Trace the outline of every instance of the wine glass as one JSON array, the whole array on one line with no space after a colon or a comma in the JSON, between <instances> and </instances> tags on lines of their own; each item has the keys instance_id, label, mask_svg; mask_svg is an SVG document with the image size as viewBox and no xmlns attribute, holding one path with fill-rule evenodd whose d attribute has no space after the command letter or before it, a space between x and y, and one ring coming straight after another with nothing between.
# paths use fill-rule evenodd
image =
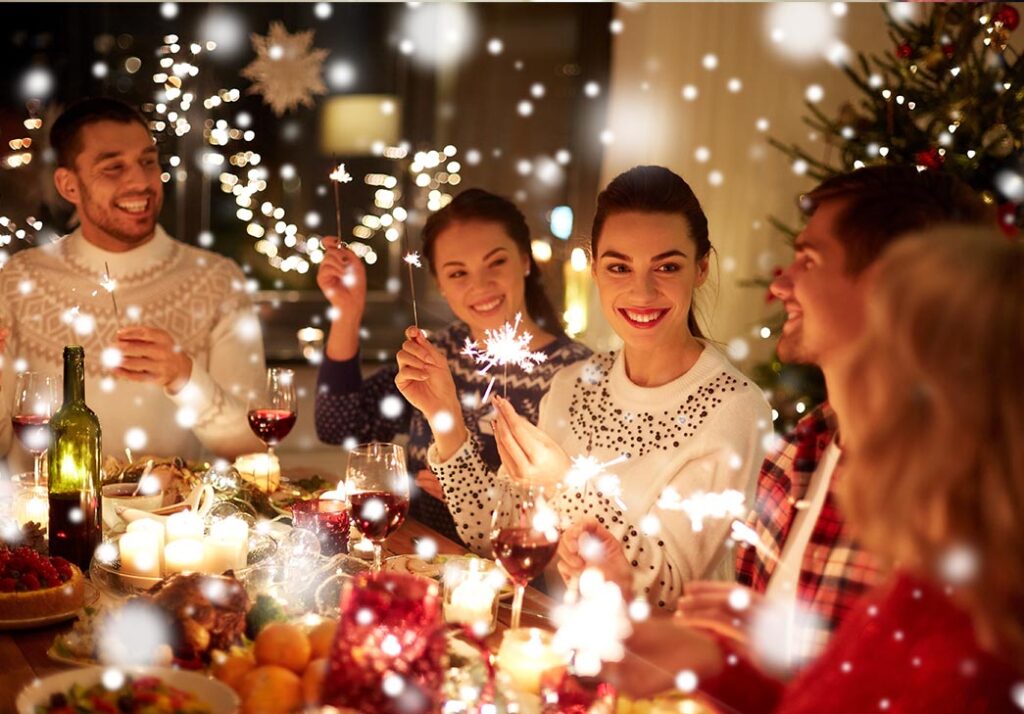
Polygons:
<instances>
[{"instance_id":1,"label":"wine glass","mask_svg":"<svg viewBox=\"0 0 1024 714\"><path fill-rule=\"evenodd\" d=\"M274 454L273 448L285 438L295 424L297 414L296 407L296 394L293 370L281 368L268 368L265 388L249 399L248 420L251 430L268 447L268 468Z\"/></svg>"},{"instance_id":2,"label":"wine glass","mask_svg":"<svg viewBox=\"0 0 1024 714\"><path fill-rule=\"evenodd\" d=\"M557 513L545 499L542 487L535 485L509 484L501 488L492 519L491 541L494 557L515 586L511 624L512 629L519 627L525 589L528 583L543 572L556 553L560 536Z\"/></svg>"},{"instance_id":3,"label":"wine glass","mask_svg":"<svg viewBox=\"0 0 1024 714\"><path fill-rule=\"evenodd\" d=\"M390 443L372 442L360 445L350 451L346 475L346 488L351 506L351 516L358 530L374 544L374 572L381 569L381 547L383 542L402 525L408 512L410 503L409 480L404 451L401 446Z\"/></svg>"},{"instance_id":4,"label":"wine glass","mask_svg":"<svg viewBox=\"0 0 1024 714\"><path fill-rule=\"evenodd\" d=\"M17 374L14 407L11 418L14 432L24 448L34 456L34 486L39 487L46 452L50 442L49 421L57 407L57 380L55 376L39 372L28 371Z\"/></svg>"}]
</instances>

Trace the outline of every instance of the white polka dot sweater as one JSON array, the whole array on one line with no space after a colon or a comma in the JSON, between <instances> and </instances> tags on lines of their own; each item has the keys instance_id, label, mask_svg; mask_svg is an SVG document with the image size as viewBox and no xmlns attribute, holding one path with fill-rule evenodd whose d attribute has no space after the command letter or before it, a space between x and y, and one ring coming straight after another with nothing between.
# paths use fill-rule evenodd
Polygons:
<instances>
[{"instance_id":1,"label":"white polka dot sweater","mask_svg":"<svg viewBox=\"0 0 1024 714\"><path fill-rule=\"evenodd\" d=\"M634 568L634 586L661 607L673 608L685 581L699 579L733 579L732 559L724 547L732 518L709 518L698 524L682 510L658 506L659 498L673 488L676 504L696 494L736 490L746 495L748 504L762 459L764 438L771 430L770 409L759 388L734 367L717 349L708 344L691 370L670 383L655 388L639 387L628 379L622 353L596 355L559 372L541 404L538 426L562 446L570 458L590 455L602 463L624 459L607 470L618 478L619 489L601 479L580 489L565 489L553 501L567 524L587 515L598 520L621 541L626 558ZM489 529L494 490L504 482L477 456L478 448L472 436L447 462L438 462L433 448L428 454L431 469L438 475L462 539L477 553L490 554Z\"/></svg>"}]
</instances>

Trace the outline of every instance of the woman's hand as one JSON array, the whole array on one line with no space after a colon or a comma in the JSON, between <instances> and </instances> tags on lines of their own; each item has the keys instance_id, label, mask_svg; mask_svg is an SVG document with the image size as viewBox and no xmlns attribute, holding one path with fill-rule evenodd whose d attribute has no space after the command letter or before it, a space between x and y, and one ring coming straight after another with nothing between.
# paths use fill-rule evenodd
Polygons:
<instances>
[{"instance_id":1,"label":"woman's hand","mask_svg":"<svg viewBox=\"0 0 1024 714\"><path fill-rule=\"evenodd\" d=\"M430 424L442 460L447 460L465 440L467 435L456 387L445 357L438 349L427 340L422 331L414 326L406 329L406 339L397 355L399 370L395 380L396 386L406 399L425 416Z\"/></svg>"},{"instance_id":2,"label":"woman's hand","mask_svg":"<svg viewBox=\"0 0 1024 714\"><path fill-rule=\"evenodd\" d=\"M733 582L703 581L694 581L684 584L684 594L678 601L675 616L678 621L686 626L710 630L742 644L747 644L749 623L765 605L764 596L758 592Z\"/></svg>"},{"instance_id":3,"label":"woman's hand","mask_svg":"<svg viewBox=\"0 0 1024 714\"><path fill-rule=\"evenodd\" d=\"M513 480L526 483L553 486L563 481L571 466L570 460L561 447L539 428L515 412L514 407L505 399L493 393L491 397L497 409L498 417L494 423L497 446L503 464Z\"/></svg>"},{"instance_id":4,"label":"woman's hand","mask_svg":"<svg viewBox=\"0 0 1024 714\"><path fill-rule=\"evenodd\" d=\"M317 273L317 284L336 312L327 341L326 353L329 358L340 361L353 358L358 352L359 328L365 307L366 295L366 281L365 268L361 260L335 237L327 237L322 240L325 254Z\"/></svg>"},{"instance_id":5,"label":"woman's hand","mask_svg":"<svg viewBox=\"0 0 1024 714\"><path fill-rule=\"evenodd\" d=\"M589 567L596 568L602 572L606 580L619 586L626 598L631 597L632 591L633 570L627 561L620 542L601 524L593 518L584 518L574 524L562 534L558 549L558 571L567 585L577 581L584 570Z\"/></svg>"},{"instance_id":6,"label":"woman's hand","mask_svg":"<svg viewBox=\"0 0 1024 714\"><path fill-rule=\"evenodd\" d=\"M434 498L443 502L444 498L443 489L436 475L428 469L422 469L416 473L415 481L417 486L420 490Z\"/></svg>"}]
</instances>

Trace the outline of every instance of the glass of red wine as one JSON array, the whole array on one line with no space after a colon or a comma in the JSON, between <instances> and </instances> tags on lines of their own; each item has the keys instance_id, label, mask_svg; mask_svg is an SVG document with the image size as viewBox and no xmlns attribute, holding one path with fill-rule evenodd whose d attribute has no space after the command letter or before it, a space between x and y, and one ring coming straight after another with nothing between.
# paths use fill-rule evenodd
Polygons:
<instances>
[{"instance_id":1,"label":"glass of red wine","mask_svg":"<svg viewBox=\"0 0 1024 714\"><path fill-rule=\"evenodd\" d=\"M351 517L357 528L374 545L374 571L380 571L382 547L383 542L403 524L409 509L410 500L409 481L404 450L400 445L390 443L373 442L356 446L349 454L346 476L346 488L351 508Z\"/></svg>"},{"instance_id":2,"label":"glass of red wine","mask_svg":"<svg viewBox=\"0 0 1024 714\"><path fill-rule=\"evenodd\" d=\"M55 376L38 372L27 371L18 373L15 388L15 397L12 415L12 425L15 434L25 449L34 456L34 485L38 487L44 470L43 466L50 439L49 424L50 418L58 407L58 384Z\"/></svg>"},{"instance_id":3,"label":"glass of red wine","mask_svg":"<svg viewBox=\"0 0 1024 714\"><path fill-rule=\"evenodd\" d=\"M268 447L268 457L273 457L274 447L284 439L294 426L297 414L296 390L293 370L281 368L268 368L267 373L266 386L262 391L258 391L249 401L248 420L251 430Z\"/></svg>"},{"instance_id":4,"label":"glass of red wine","mask_svg":"<svg viewBox=\"0 0 1024 714\"><path fill-rule=\"evenodd\" d=\"M519 627L525 589L528 583L543 572L556 553L560 536L558 515L544 497L543 489L539 486L522 484L508 484L499 489L498 500L492 517L491 543L494 557L513 583L515 587L511 621L511 628Z\"/></svg>"}]
</instances>

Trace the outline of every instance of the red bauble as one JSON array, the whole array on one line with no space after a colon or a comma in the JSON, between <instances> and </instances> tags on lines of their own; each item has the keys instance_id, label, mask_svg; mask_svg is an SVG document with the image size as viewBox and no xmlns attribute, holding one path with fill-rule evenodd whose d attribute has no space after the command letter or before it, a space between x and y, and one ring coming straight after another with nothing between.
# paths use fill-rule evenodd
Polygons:
<instances>
[{"instance_id":1,"label":"red bauble","mask_svg":"<svg viewBox=\"0 0 1024 714\"><path fill-rule=\"evenodd\" d=\"M951 43L945 43L940 46L944 55L948 58L952 58L955 53L955 46Z\"/></svg>"},{"instance_id":2,"label":"red bauble","mask_svg":"<svg viewBox=\"0 0 1024 714\"><path fill-rule=\"evenodd\" d=\"M1008 238L1016 238L1020 231L1016 224L1018 205L1012 202L1005 202L998 207L997 216L999 227Z\"/></svg>"},{"instance_id":3,"label":"red bauble","mask_svg":"<svg viewBox=\"0 0 1024 714\"><path fill-rule=\"evenodd\" d=\"M1009 4L1000 4L993 13L992 18L993 22L1000 23L1007 29L1011 31L1015 30L1018 26L1020 21L1020 15L1018 9Z\"/></svg>"},{"instance_id":4,"label":"red bauble","mask_svg":"<svg viewBox=\"0 0 1024 714\"><path fill-rule=\"evenodd\" d=\"M920 151L915 154L915 162L919 165L931 170L937 170L941 168L944 162L944 158L934 147L925 151Z\"/></svg>"},{"instance_id":5,"label":"red bauble","mask_svg":"<svg viewBox=\"0 0 1024 714\"><path fill-rule=\"evenodd\" d=\"M913 53L913 48L909 43L905 42L897 46L896 53L900 58L907 59L911 57Z\"/></svg>"}]
</instances>

